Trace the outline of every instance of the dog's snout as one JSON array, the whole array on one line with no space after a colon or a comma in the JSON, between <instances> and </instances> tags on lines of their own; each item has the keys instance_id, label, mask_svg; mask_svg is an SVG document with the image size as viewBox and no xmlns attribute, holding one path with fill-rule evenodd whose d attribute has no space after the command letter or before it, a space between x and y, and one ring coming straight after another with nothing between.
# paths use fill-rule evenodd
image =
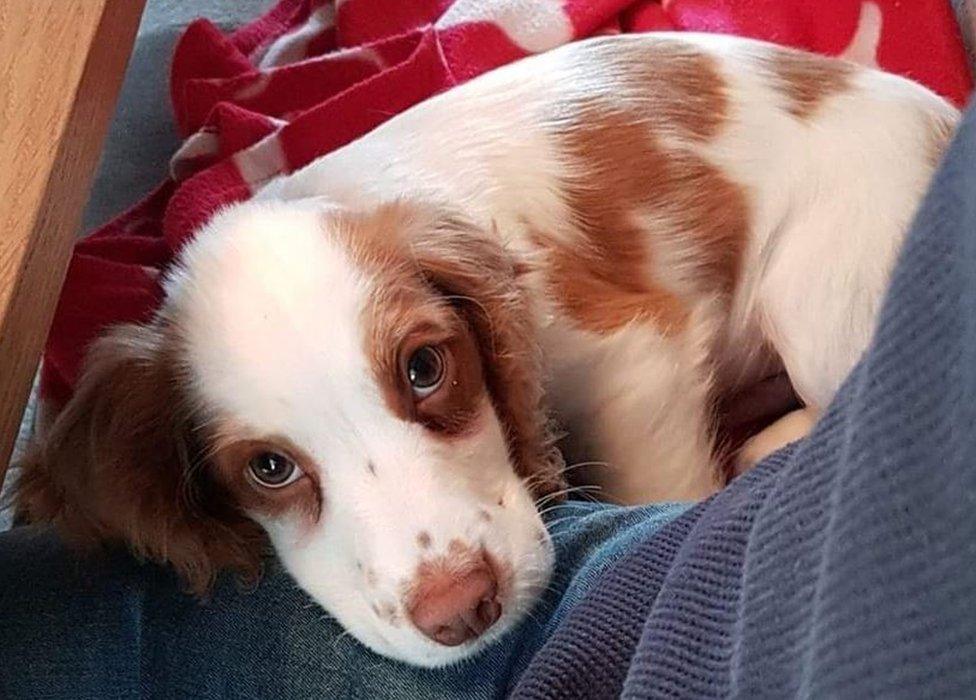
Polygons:
<instances>
[{"instance_id":1,"label":"dog's snout","mask_svg":"<svg viewBox=\"0 0 976 700\"><path fill-rule=\"evenodd\" d=\"M502 611L498 598L498 584L494 571L482 555L472 567L467 565L461 573L453 573L448 565L421 567L413 596L407 612L415 626L427 637L444 646L457 646L478 637L498 620Z\"/></svg>"}]
</instances>

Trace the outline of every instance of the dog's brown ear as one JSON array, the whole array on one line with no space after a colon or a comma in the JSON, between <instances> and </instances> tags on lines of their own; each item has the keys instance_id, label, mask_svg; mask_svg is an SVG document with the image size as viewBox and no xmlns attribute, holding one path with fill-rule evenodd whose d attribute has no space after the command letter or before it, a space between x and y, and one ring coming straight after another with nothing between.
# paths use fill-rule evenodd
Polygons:
<instances>
[{"instance_id":1,"label":"dog's brown ear","mask_svg":"<svg viewBox=\"0 0 976 700\"><path fill-rule=\"evenodd\" d=\"M67 540L86 546L106 542L124 542L139 556L172 565L194 593L205 594L219 569L231 569L249 578L257 575L265 540L258 526L235 510L202 461L203 451L181 377L176 344L161 324L122 326L94 344L75 394L22 463L22 471L14 489L14 507L29 521L54 523Z\"/></svg>"},{"instance_id":2,"label":"dog's brown ear","mask_svg":"<svg viewBox=\"0 0 976 700\"><path fill-rule=\"evenodd\" d=\"M442 212L433 212L433 223L422 226L410 236L411 253L428 284L451 301L461 312L476 336L482 357L487 386L508 438L510 452L517 471L538 497L564 488L562 457L555 445L555 439L544 403L542 357L532 312L513 256L505 249L496 233L485 231L460 217Z\"/></svg>"}]
</instances>

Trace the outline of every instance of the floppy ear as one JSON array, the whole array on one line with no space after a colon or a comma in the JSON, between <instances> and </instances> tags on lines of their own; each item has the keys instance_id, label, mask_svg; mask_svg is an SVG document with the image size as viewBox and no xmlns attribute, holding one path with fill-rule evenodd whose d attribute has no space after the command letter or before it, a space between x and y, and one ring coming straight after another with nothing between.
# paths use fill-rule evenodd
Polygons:
<instances>
[{"instance_id":1,"label":"floppy ear","mask_svg":"<svg viewBox=\"0 0 976 700\"><path fill-rule=\"evenodd\" d=\"M148 326L124 325L93 345L74 396L22 463L22 473L14 488L14 505L28 520L54 523L67 540L87 547L105 542L125 542L137 555L172 565L194 593L205 594L219 569L232 569L249 578L257 575L265 541L260 528L236 510L202 463L203 454L178 366L175 342L159 322Z\"/></svg>"},{"instance_id":2,"label":"floppy ear","mask_svg":"<svg viewBox=\"0 0 976 700\"><path fill-rule=\"evenodd\" d=\"M462 314L476 336L482 357L486 384L508 438L510 454L516 469L538 497L564 488L562 456L555 446L555 437L544 403L542 354L527 296L520 283L515 259L502 245L496 233L484 231L460 217L440 213L434 215L435 224L422 226L410 237L411 252L428 284L451 301Z\"/></svg>"}]
</instances>

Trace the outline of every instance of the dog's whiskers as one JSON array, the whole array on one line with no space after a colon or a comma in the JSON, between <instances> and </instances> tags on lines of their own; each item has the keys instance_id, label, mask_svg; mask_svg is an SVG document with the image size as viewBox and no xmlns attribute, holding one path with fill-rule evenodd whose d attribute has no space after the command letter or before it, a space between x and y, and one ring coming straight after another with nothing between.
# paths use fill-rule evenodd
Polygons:
<instances>
[{"instance_id":1,"label":"dog's whiskers","mask_svg":"<svg viewBox=\"0 0 976 700\"><path fill-rule=\"evenodd\" d=\"M598 467L608 469L618 469L619 467L609 462L601 461L580 461L564 467L562 471L563 473L567 473L576 469L586 467Z\"/></svg>"},{"instance_id":2,"label":"dog's whiskers","mask_svg":"<svg viewBox=\"0 0 976 700\"><path fill-rule=\"evenodd\" d=\"M580 485L576 486L570 486L545 495L535 502L535 508L541 509L548 504L557 499L574 494L581 494L589 500L596 501L591 494L600 492L602 488L596 485Z\"/></svg>"}]
</instances>

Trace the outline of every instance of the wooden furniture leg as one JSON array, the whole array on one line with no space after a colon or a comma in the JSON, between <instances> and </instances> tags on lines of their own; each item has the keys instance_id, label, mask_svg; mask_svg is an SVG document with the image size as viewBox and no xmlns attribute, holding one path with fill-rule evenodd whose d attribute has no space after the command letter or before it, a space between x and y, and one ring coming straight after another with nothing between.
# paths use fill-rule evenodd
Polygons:
<instances>
[{"instance_id":1,"label":"wooden furniture leg","mask_svg":"<svg viewBox=\"0 0 976 700\"><path fill-rule=\"evenodd\" d=\"M86 199L142 13L144 0L0 0L0 486L3 478L60 291Z\"/></svg>"}]
</instances>

